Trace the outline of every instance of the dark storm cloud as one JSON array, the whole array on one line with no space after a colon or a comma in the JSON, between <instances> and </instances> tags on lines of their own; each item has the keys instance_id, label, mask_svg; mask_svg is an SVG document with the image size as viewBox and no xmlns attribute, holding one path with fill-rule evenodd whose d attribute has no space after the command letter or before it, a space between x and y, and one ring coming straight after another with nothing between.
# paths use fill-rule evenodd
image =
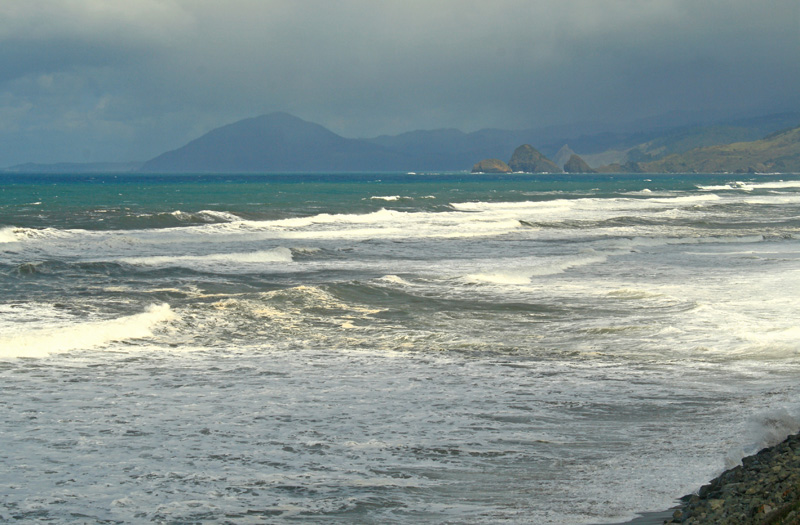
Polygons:
<instances>
[{"instance_id":1,"label":"dark storm cloud","mask_svg":"<svg viewBox=\"0 0 800 525\"><path fill-rule=\"evenodd\" d=\"M264 112L282 110L322 124L347 136L371 136L420 128L455 127L468 131L484 127L520 128L579 121L617 122L675 110L737 112L798 108L800 101L795 87L800 78L800 5L794 0L752 1L650 0L642 3L625 0L368 1L144 0L121 2L101 0L35 0L0 6L0 133L6 144L48 137L51 160L145 158L175 147L212 127ZM14 148L16 159L0 145L0 164L35 159L36 149Z\"/></svg>"}]
</instances>

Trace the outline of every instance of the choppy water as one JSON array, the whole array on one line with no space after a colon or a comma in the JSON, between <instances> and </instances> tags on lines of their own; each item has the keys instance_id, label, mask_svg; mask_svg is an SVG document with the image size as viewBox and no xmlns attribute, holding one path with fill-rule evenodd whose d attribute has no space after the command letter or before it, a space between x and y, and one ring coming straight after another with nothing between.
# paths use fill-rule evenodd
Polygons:
<instances>
[{"instance_id":1,"label":"choppy water","mask_svg":"<svg viewBox=\"0 0 800 525\"><path fill-rule=\"evenodd\" d=\"M604 523L630 518L640 511L662 510L747 454L800 428L800 176L480 176L460 174L358 174L287 176L0 176L0 521L212 523L315 522L406 523Z\"/></svg>"}]
</instances>

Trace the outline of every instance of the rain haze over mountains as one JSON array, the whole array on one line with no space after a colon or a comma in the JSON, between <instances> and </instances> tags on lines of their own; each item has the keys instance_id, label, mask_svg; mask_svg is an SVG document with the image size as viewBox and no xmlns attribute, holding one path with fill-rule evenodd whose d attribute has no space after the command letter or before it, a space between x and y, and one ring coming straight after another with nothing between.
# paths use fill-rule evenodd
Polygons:
<instances>
[{"instance_id":1,"label":"rain haze over mountains","mask_svg":"<svg viewBox=\"0 0 800 525\"><path fill-rule=\"evenodd\" d=\"M642 2L613 1L383 2L352 1L326 2L140 0L133 2L35 0L3 4L0 15L0 167L23 163L144 161L179 147L213 129L249 117L281 111L321 125L344 138L374 138L417 130L456 129L468 134L485 128L546 130L553 137L574 137L607 131L624 132L712 122L794 111L800 106L796 85L800 77L800 5L793 1L711 3L677 0Z\"/></svg>"}]
</instances>

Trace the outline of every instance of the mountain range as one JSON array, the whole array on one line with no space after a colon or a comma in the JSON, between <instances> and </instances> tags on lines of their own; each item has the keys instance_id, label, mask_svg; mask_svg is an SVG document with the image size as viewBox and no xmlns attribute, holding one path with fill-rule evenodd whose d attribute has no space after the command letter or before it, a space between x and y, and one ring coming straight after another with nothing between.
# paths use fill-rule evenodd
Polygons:
<instances>
[{"instance_id":1,"label":"mountain range","mask_svg":"<svg viewBox=\"0 0 800 525\"><path fill-rule=\"evenodd\" d=\"M243 120L214 130L180 148L163 154L143 164L141 170L149 172L300 172L465 170L480 159L507 158L522 144L536 144L545 156L556 158L559 169L576 151L590 166L647 164L654 169L661 166L655 161L677 154L684 154L697 148L761 139L764 135L800 122L800 113L788 113L712 124L632 132L604 133L557 139L551 135L553 129L533 129L517 131L486 129L467 134L455 129L419 130L392 136L386 135L370 139L344 138L321 126L284 113L271 114Z\"/></svg>"},{"instance_id":2,"label":"mountain range","mask_svg":"<svg viewBox=\"0 0 800 525\"><path fill-rule=\"evenodd\" d=\"M782 144L780 152L771 153L771 147L778 147L774 136L767 142L765 136L800 124L800 113L794 112L696 125L660 126L658 121L643 123L641 129L579 134L575 128L535 128L524 130L485 129L469 133L453 129L423 130L363 139L343 137L319 125L285 113L273 113L243 120L214 129L181 147L141 163L80 165L76 164L27 164L10 167L2 171L23 172L90 172L94 171L189 172L244 172L463 171L482 159L508 159L521 144L533 145L560 168L577 152L587 165L602 170L636 171L645 169L651 171L732 171L765 168L779 170L800 171L793 157L791 144ZM733 164L721 160L723 146L730 147L748 160ZM759 153L742 154L748 147L732 144L751 144ZM791 142L796 137L790 133L780 140ZM715 154L716 161L701 160Z\"/></svg>"}]
</instances>

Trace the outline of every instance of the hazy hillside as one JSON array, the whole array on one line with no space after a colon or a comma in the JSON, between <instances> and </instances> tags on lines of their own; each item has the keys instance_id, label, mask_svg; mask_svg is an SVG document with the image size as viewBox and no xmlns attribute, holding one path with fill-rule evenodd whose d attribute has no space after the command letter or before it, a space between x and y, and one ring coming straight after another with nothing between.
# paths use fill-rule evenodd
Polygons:
<instances>
[{"instance_id":1,"label":"hazy hillside","mask_svg":"<svg viewBox=\"0 0 800 525\"><path fill-rule=\"evenodd\" d=\"M800 125L800 112L791 112L741 119L722 121L705 125L688 125L654 131L655 136L631 146L629 138L603 152L590 151L583 148L583 155L592 165L597 166L614 162L622 164L629 162L651 162L673 154L685 153L695 148L759 140L770 133Z\"/></svg>"},{"instance_id":2,"label":"hazy hillside","mask_svg":"<svg viewBox=\"0 0 800 525\"><path fill-rule=\"evenodd\" d=\"M697 148L681 154L673 154L654 162L639 164L643 170L649 172L800 172L800 126L787 130L774 133L760 140Z\"/></svg>"}]
</instances>

